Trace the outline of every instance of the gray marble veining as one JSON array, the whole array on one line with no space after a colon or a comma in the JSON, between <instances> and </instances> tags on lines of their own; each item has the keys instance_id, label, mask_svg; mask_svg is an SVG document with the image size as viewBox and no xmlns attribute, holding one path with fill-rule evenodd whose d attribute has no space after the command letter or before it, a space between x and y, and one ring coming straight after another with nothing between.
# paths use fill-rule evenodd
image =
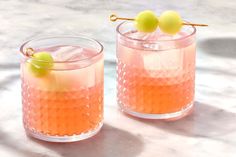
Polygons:
<instances>
[{"instance_id":1,"label":"gray marble veining","mask_svg":"<svg viewBox=\"0 0 236 157\"><path fill-rule=\"evenodd\" d=\"M236 157L236 152L236 38L236 2L231 0L199 0L185 1L171 0L167 1L155 0L138 1L134 0L127 1L123 0L118 1L107 0L14 0L0 0L0 111L0 156L7 157L73 157L77 156L92 157L118 157L122 156L127 157L170 156L191 157L207 156L222 157ZM48 143L29 138L25 135L21 119L21 102L19 68L19 47L25 40L44 35L77 34L82 34L98 39L105 47L105 123L101 132L91 139L74 143L62 144ZM184 19L195 22L208 23L209 28L198 28L197 37L197 57L195 110L191 115L181 120L173 122L166 122L151 120L141 120L122 114L116 105L115 54L115 28L117 24L108 21L109 14L113 12L126 16L134 16L138 12L145 9L152 9L158 13L168 9L174 9L180 12Z\"/></svg>"}]
</instances>

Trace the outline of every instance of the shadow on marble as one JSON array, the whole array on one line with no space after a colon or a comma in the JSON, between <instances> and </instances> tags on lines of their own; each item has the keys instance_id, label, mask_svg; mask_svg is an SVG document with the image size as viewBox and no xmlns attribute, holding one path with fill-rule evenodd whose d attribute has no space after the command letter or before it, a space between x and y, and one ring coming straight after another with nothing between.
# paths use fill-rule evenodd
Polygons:
<instances>
[{"instance_id":1,"label":"shadow on marble","mask_svg":"<svg viewBox=\"0 0 236 157\"><path fill-rule=\"evenodd\" d=\"M179 120L175 121L168 121L152 120L148 120L136 118L131 117L131 118L156 127L172 133L174 134L178 134L183 136L208 138L212 138L228 134L236 131L236 127L235 122L236 118L236 114L220 109L217 108L200 102L195 102L194 110L193 110L192 114L189 115Z\"/></svg>"},{"instance_id":2,"label":"shadow on marble","mask_svg":"<svg viewBox=\"0 0 236 157\"><path fill-rule=\"evenodd\" d=\"M6 77L2 80L0 82L0 92L2 90L6 90L8 85L12 83L20 78L19 74L13 74L15 75L10 75Z\"/></svg>"},{"instance_id":3,"label":"shadow on marble","mask_svg":"<svg viewBox=\"0 0 236 157\"><path fill-rule=\"evenodd\" d=\"M13 152L18 152L16 153L20 156L29 157L40 157L45 156L43 157L48 157L50 156L40 154L40 153L33 152L32 150L29 150L18 144L16 139L11 138L11 135L9 133L5 132L4 133L0 127L0 145L5 147L7 150L11 150ZM1 151L0 153L1 155Z\"/></svg>"},{"instance_id":4,"label":"shadow on marble","mask_svg":"<svg viewBox=\"0 0 236 157\"><path fill-rule=\"evenodd\" d=\"M20 67L19 63L9 63L5 64L0 64L0 70L6 70L15 69L19 69Z\"/></svg>"},{"instance_id":5,"label":"shadow on marble","mask_svg":"<svg viewBox=\"0 0 236 157\"><path fill-rule=\"evenodd\" d=\"M197 72L202 72L214 74L219 75L235 76L236 76L236 73L232 71L228 70L229 71L225 70L219 69L208 67L196 67Z\"/></svg>"},{"instance_id":6,"label":"shadow on marble","mask_svg":"<svg viewBox=\"0 0 236 157\"><path fill-rule=\"evenodd\" d=\"M232 58L236 58L236 52L235 54L236 46L236 38L230 37L226 38L212 38L200 41L199 43L198 41L198 47L204 52L208 54L217 56L222 57Z\"/></svg>"},{"instance_id":7,"label":"shadow on marble","mask_svg":"<svg viewBox=\"0 0 236 157\"><path fill-rule=\"evenodd\" d=\"M122 157L120 156L134 157L138 155L143 149L143 143L141 138L140 140L140 137L133 135L128 132L119 129L106 124L105 123L103 127L101 130L98 134L91 138L79 142L67 143L51 143L38 140L30 137L31 140L51 150L56 152L62 156L63 157L74 157L80 155L78 156L95 157Z\"/></svg>"}]
</instances>

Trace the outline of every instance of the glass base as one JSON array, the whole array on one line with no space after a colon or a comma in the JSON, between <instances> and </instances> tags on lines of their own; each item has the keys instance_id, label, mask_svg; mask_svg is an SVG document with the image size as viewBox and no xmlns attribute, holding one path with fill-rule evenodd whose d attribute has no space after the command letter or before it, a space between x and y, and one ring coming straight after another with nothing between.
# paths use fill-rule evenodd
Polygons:
<instances>
[{"instance_id":1,"label":"glass base","mask_svg":"<svg viewBox=\"0 0 236 157\"><path fill-rule=\"evenodd\" d=\"M86 139L91 137L95 135L99 132L102 127L103 123L101 122L95 129L86 133L83 133L79 135L65 136L53 136L47 135L40 133L38 133L38 132L27 129L26 130L27 135L44 141L53 142L74 142Z\"/></svg>"},{"instance_id":2,"label":"glass base","mask_svg":"<svg viewBox=\"0 0 236 157\"><path fill-rule=\"evenodd\" d=\"M186 107L181 110L177 112L172 113L158 114L152 114L142 113L136 112L124 107L121 104L120 106L121 110L126 113L132 116L145 119L152 119L169 120L177 120L186 116L191 113L192 110L194 105L193 106L193 102L189 104Z\"/></svg>"}]
</instances>

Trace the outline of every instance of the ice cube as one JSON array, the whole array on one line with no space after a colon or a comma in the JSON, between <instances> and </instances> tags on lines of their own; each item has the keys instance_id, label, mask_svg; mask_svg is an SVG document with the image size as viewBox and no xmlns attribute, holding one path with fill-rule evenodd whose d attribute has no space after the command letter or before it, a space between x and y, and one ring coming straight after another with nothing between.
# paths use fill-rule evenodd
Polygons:
<instances>
[{"instance_id":1,"label":"ice cube","mask_svg":"<svg viewBox=\"0 0 236 157\"><path fill-rule=\"evenodd\" d=\"M151 70L160 70L161 68L160 53L156 52L152 52L154 53L149 53L143 54L143 58L144 68L149 71L149 70L153 71Z\"/></svg>"},{"instance_id":2,"label":"ice cube","mask_svg":"<svg viewBox=\"0 0 236 157\"><path fill-rule=\"evenodd\" d=\"M58 50L53 52L54 56L54 60L59 61L72 61L78 59L76 58L82 59L84 58L83 53L82 55L83 49L84 48L73 46L61 46Z\"/></svg>"},{"instance_id":3,"label":"ice cube","mask_svg":"<svg viewBox=\"0 0 236 157\"><path fill-rule=\"evenodd\" d=\"M183 55L181 51L181 49L173 49L175 50L160 51L152 52L144 54L143 55L144 68L147 70L176 70L182 68L183 60Z\"/></svg>"}]
</instances>

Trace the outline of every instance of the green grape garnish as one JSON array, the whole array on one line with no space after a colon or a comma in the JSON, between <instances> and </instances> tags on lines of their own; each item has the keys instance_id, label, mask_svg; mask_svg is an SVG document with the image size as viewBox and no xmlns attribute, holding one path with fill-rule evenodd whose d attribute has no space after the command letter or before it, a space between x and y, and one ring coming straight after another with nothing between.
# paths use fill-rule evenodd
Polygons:
<instances>
[{"instance_id":1,"label":"green grape garnish","mask_svg":"<svg viewBox=\"0 0 236 157\"><path fill-rule=\"evenodd\" d=\"M32 60L31 58L28 62L27 60L27 66L29 70L33 75L37 77L41 77L46 75L50 72L50 68L54 67L53 66L53 58L50 53L46 52L38 52L40 53L36 53L32 55Z\"/></svg>"},{"instance_id":2,"label":"green grape garnish","mask_svg":"<svg viewBox=\"0 0 236 157\"><path fill-rule=\"evenodd\" d=\"M152 32L156 30L158 26L158 19L154 12L153 12L149 10L145 10L147 11L143 11L138 14L135 19L135 24L138 31L143 32Z\"/></svg>"},{"instance_id":3,"label":"green grape garnish","mask_svg":"<svg viewBox=\"0 0 236 157\"><path fill-rule=\"evenodd\" d=\"M169 34L175 34L180 31L183 22L180 16L177 12L173 11L166 11L162 13L159 18L159 26L162 31Z\"/></svg>"}]
</instances>

